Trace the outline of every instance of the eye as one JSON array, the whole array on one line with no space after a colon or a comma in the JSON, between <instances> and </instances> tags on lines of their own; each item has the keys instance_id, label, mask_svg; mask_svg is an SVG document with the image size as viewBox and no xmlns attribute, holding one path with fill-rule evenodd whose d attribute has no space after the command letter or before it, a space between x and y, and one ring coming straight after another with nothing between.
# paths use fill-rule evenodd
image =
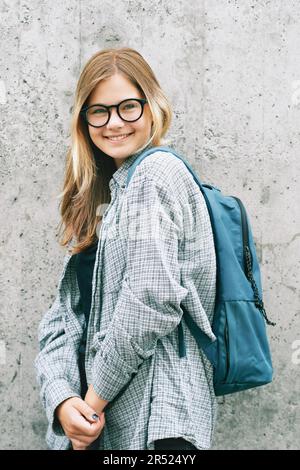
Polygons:
<instances>
[{"instance_id":1,"label":"eye","mask_svg":"<svg viewBox=\"0 0 300 470\"><path fill-rule=\"evenodd\" d=\"M129 103L131 104L127 104L123 107L126 109L131 109L137 106L133 103Z\"/></svg>"},{"instance_id":2,"label":"eye","mask_svg":"<svg viewBox=\"0 0 300 470\"><path fill-rule=\"evenodd\" d=\"M93 114L98 114L107 113L107 110L104 108L98 108L90 110L90 113Z\"/></svg>"}]
</instances>

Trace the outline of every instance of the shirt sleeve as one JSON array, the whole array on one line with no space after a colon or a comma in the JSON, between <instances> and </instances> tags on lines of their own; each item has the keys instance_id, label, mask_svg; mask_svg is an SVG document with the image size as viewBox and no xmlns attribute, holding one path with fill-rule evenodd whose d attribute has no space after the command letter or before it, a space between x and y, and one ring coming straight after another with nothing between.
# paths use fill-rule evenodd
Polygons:
<instances>
[{"instance_id":1,"label":"shirt sleeve","mask_svg":"<svg viewBox=\"0 0 300 470\"><path fill-rule=\"evenodd\" d=\"M39 351L34 362L37 380L40 390L40 397L47 416L48 421L54 433L59 436L65 436L64 431L55 413L56 407L65 400L72 397L80 397L79 393L71 388L67 380L68 373L67 369L68 365L66 358L66 349L70 350L69 345L67 348L67 340L65 330L65 323L63 317L63 309L59 299L59 293L52 305L44 315L38 326L38 337Z\"/></svg>"},{"instance_id":2,"label":"shirt sleeve","mask_svg":"<svg viewBox=\"0 0 300 470\"><path fill-rule=\"evenodd\" d=\"M178 248L183 232L183 217L182 210L171 189L153 180L147 175L132 179L125 194L118 227L118 236L127 238L125 275L112 319L104 338L97 340L92 369L92 384L98 396L110 402L128 383L137 372L140 364L154 353L158 339L172 332L180 323L183 312L180 305L188 292L181 284L181 273L178 258Z\"/></svg>"}]
</instances>

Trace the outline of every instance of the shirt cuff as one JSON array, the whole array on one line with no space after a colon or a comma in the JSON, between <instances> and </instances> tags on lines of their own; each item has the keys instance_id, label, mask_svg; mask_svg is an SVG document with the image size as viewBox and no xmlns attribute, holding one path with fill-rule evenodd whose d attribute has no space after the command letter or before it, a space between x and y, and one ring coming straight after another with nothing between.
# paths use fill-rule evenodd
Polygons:
<instances>
[{"instance_id":1,"label":"shirt cuff","mask_svg":"<svg viewBox=\"0 0 300 470\"><path fill-rule=\"evenodd\" d=\"M116 346L114 338L107 335L105 338L105 346L104 342L98 349L93 361L92 372L92 384L97 395L103 399L111 402L121 390L132 378L133 374L137 373L137 368L135 369L122 359L116 350ZM126 341L124 337L125 333L122 333L123 337L119 337L119 342ZM130 343L129 337L127 340Z\"/></svg>"}]
</instances>

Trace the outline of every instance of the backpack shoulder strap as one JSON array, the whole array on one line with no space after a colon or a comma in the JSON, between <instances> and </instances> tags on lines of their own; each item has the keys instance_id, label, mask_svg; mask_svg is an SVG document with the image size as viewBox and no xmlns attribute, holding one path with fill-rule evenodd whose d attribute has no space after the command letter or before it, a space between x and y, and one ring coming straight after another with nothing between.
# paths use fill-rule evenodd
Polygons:
<instances>
[{"instance_id":1,"label":"backpack shoulder strap","mask_svg":"<svg viewBox=\"0 0 300 470\"><path fill-rule=\"evenodd\" d=\"M141 162L145 158L149 155L158 151L171 153L178 158L184 163L198 185L205 198L206 203L209 208L209 202L205 193L204 187L219 189L210 185L202 184L202 182L189 163L173 149L171 147L163 146L157 146L148 149L141 153L129 168L126 181L126 186L128 186L136 168ZM209 338L198 326L184 307L182 307L184 318L199 347L206 350L206 354L212 363L216 365L216 341ZM186 356L182 326L180 321L179 328L179 343L180 357Z\"/></svg>"},{"instance_id":2,"label":"backpack shoulder strap","mask_svg":"<svg viewBox=\"0 0 300 470\"><path fill-rule=\"evenodd\" d=\"M173 149L171 147L163 146L155 146L148 149L143 152L139 156L133 163L130 167L128 171L126 183L127 187L132 177L137 166L149 155L159 151L162 152L166 152L171 153L182 161L192 175L195 181L199 186L203 193L202 184L202 183L197 175L189 163L180 155Z\"/></svg>"}]
</instances>

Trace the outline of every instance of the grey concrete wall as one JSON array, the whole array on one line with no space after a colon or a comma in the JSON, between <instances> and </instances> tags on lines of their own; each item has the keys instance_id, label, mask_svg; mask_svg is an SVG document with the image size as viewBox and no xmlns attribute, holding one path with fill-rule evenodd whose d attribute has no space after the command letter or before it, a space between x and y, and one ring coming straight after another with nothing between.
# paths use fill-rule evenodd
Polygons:
<instances>
[{"instance_id":1,"label":"grey concrete wall","mask_svg":"<svg viewBox=\"0 0 300 470\"><path fill-rule=\"evenodd\" d=\"M122 1L94 0L84 1L0 0L1 40L0 65L0 198L1 209L0 244L0 365L1 421L0 449L45 449L46 418L39 402L32 361L37 353L37 326L41 317L53 302L64 253L56 241L56 227L59 220L57 195L61 188L66 148L69 142L69 120L73 94L80 71L93 52L106 47L127 45L138 49L150 63L174 107L174 119L169 135L174 145L194 166L204 181L217 185L224 193L240 197L247 208L260 258L266 310L278 326L268 328L275 369L274 382L268 386L219 399L219 421L215 436L214 449L296 449L300 447L299 392L300 388L299 269L300 236L299 196L300 48L300 8L298 0L240 0L201 0L193 2L180 0Z\"/></svg>"}]
</instances>

